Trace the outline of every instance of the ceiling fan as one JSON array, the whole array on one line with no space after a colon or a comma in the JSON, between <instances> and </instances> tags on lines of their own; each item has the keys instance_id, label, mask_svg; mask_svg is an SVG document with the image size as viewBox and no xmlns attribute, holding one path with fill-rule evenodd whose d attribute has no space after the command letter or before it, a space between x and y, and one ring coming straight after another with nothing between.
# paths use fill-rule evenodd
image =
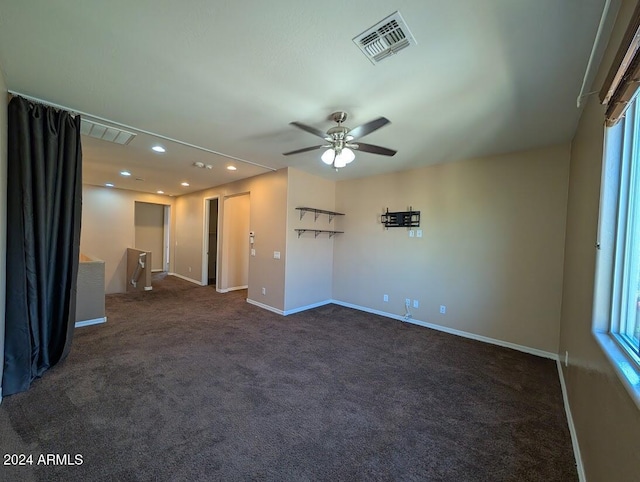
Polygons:
<instances>
[{"instance_id":1,"label":"ceiling fan","mask_svg":"<svg viewBox=\"0 0 640 482\"><path fill-rule=\"evenodd\" d=\"M347 114L343 112L335 112L330 116L338 125L331 128L325 133L311 126L295 121L290 124L319 137L324 139L327 143L283 153L283 155L289 155L301 153L323 148L327 148L321 158L325 164L333 166L336 170L345 166L355 159L354 150L389 156L395 155L397 151L375 145L354 141L369 134L390 123L385 117L381 117L351 129L342 125L347 120Z\"/></svg>"}]
</instances>

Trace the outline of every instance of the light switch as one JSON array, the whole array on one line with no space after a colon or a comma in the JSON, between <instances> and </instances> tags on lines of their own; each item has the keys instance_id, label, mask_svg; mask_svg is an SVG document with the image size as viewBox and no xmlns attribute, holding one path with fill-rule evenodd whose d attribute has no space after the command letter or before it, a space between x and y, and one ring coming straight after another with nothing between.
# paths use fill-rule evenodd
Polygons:
<instances>
[{"instance_id":1,"label":"light switch","mask_svg":"<svg viewBox=\"0 0 640 482\"><path fill-rule=\"evenodd\" d=\"M278 251L274 251L273 258L276 259L280 259L280 252Z\"/></svg>"},{"instance_id":2,"label":"light switch","mask_svg":"<svg viewBox=\"0 0 640 482\"><path fill-rule=\"evenodd\" d=\"M420 229L416 231L416 235L418 238L422 238L423 236L423 231Z\"/></svg>"},{"instance_id":3,"label":"light switch","mask_svg":"<svg viewBox=\"0 0 640 482\"><path fill-rule=\"evenodd\" d=\"M413 238L414 236L414 230L409 230L409 237Z\"/></svg>"}]
</instances>

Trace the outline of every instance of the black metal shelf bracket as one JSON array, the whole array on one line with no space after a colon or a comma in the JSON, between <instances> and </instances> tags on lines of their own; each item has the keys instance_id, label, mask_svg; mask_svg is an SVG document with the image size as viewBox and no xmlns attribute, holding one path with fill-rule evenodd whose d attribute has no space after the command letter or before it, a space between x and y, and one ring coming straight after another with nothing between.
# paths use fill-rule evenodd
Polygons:
<instances>
[{"instance_id":1,"label":"black metal shelf bracket","mask_svg":"<svg viewBox=\"0 0 640 482\"><path fill-rule=\"evenodd\" d=\"M409 211L397 212L389 212L387 207L386 212L381 215L381 221L386 230L390 227L420 227L420 211L414 211L410 205Z\"/></svg>"},{"instance_id":2,"label":"black metal shelf bracket","mask_svg":"<svg viewBox=\"0 0 640 482\"><path fill-rule=\"evenodd\" d=\"M303 233L308 232L312 232L314 233L314 237L317 238L320 234L325 233L327 233L329 238L331 238L337 234L341 234L345 232L341 231L319 230L314 229L300 228L296 228L295 230L297 233L299 239Z\"/></svg>"},{"instance_id":3,"label":"black metal shelf bracket","mask_svg":"<svg viewBox=\"0 0 640 482\"><path fill-rule=\"evenodd\" d=\"M342 216L345 214L336 212L313 208L305 207L298 207L294 209L300 210L300 221L306 212L314 212L314 223L318 218L322 213L328 216L329 224L335 216Z\"/></svg>"}]
</instances>

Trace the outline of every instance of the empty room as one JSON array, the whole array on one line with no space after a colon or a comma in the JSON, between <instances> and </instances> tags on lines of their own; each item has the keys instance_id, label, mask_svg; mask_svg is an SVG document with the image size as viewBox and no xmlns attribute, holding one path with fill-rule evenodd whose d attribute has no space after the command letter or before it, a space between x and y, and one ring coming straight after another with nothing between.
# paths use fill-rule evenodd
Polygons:
<instances>
[{"instance_id":1,"label":"empty room","mask_svg":"<svg viewBox=\"0 0 640 482\"><path fill-rule=\"evenodd\" d=\"M640 6L637 0L452 0L274 2L0 0L0 86L7 104L0 112L0 426L1 480L215 480L637 481L640 423L640 156L636 154L640 109L635 105L640 76Z\"/></svg>"}]
</instances>

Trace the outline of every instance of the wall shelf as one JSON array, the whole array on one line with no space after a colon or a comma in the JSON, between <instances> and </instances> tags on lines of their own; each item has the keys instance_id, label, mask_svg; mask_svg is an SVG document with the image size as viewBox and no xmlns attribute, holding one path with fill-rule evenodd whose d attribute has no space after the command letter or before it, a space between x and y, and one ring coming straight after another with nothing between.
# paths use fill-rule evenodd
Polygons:
<instances>
[{"instance_id":1,"label":"wall shelf","mask_svg":"<svg viewBox=\"0 0 640 482\"><path fill-rule=\"evenodd\" d=\"M319 209L307 207L298 207L294 209L300 210L300 221L306 212L314 212L314 223L318 218L321 214L327 215L330 223L334 216L342 216L345 214L326 210Z\"/></svg>"},{"instance_id":2,"label":"wall shelf","mask_svg":"<svg viewBox=\"0 0 640 482\"><path fill-rule=\"evenodd\" d=\"M345 232L341 231L319 230L316 229L298 228L294 229L298 234L298 238L300 238L300 236L306 232L313 232L315 236L313 237L317 238L319 234L326 233L328 233L329 237L330 238L337 234L341 234Z\"/></svg>"}]
</instances>

